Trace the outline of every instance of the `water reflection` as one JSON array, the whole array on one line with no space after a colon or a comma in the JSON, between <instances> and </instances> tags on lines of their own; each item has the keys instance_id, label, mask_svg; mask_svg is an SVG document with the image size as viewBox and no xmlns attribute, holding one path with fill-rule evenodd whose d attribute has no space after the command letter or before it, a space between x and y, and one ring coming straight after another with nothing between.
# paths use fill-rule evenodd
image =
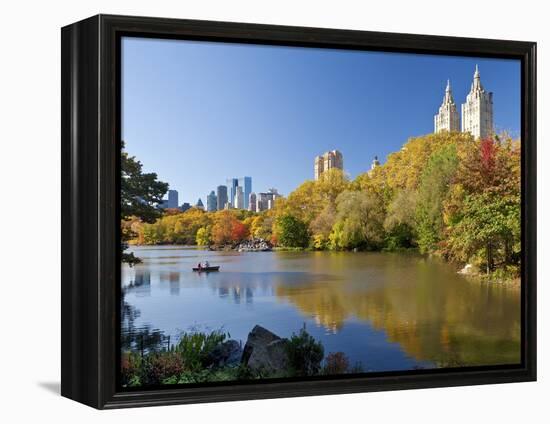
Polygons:
<instances>
[{"instance_id":1,"label":"water reflection","mask_svg":"<svg viewBox=\"0 0 550 424\"><path fill-rule=\"evenodd\" d=\"M277 296L287 299L304 313L331 331L337 332L352 318L370 322L377 329L384 330L390 341L399 343L408 354L419 360L426 360L445 365L467 365L517 363L520 359L519 290L500 285L489 284L457 276L448 266L433 260L418 259L410 260L405 268L391 259L386 262L384 284L365 284L359 287L352 283L332 284L322 281L300 286L282 285L277 286Z\"/></svg>"},{"instance_id":2,"label":"water reflection","mask_svg":"<svg viewBox=\"0 0 550 424\"><path fill-rule=\"evenodd\" d=\"M173 272L159 272L159 278L160 282L164 284L168 283L170 288L170 294L176 296L180 294L180 273L172 271Z\"/></svg>"},{"instance_id":3,"label":"water reflection","mask_svg":"<svg viewBox=\"0 0 550 424\"><path fill-rule=\"evenodd\" d=\"M169 342L169 338L160 329L152 329L150 325L145 325L140 327L136 327L135 322L140 315L140 311L125 301L125 290L122 291L121 308L121 347L122 351L135 351L143 354L151 351L155 351L164 348L165 344ZM166 348L170 348L167 344Z\"/></svg>"},{"instance_id":4,"label":"water reflection","mask_svg":"<svg viewBox=\"0 0 550 424\"><path fill-rule=\"evenodd\" d=\"M406 369L422 366L449 366L518 363L520 359L520 290L469 280L456 274L455 270L447 264L413 255L399 254L313 252L309 253L281 252L251 253L211 252L169 247L138 249L137 255L145 261L133 268L123 268L123 285L127 304L139 312L130 320L130 310L123 314L124 326L131 334L129 343L135 347L138 330L153 341L157 331L174 337L179 331L197 327L215 329L223 327L235 338L244 340L253 325L260 324L283 336L289 336L306 323L310 332L324 343L327 351L345 351L353 361L363 362L371 370ZM202 259L222 266L220 273L193 273L190 268Z\"/></svg>"}]
</instances>

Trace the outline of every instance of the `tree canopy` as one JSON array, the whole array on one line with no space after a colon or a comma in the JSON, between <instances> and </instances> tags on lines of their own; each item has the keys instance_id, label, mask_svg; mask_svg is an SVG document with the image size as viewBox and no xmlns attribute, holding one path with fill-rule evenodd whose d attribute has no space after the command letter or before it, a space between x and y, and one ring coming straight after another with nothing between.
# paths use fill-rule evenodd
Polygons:
<instances>
[{"instance_id":1,"label":"tree canopy","mask_svg":"<svg viewBox=\"0 0 550 424\"><path fill-rule=\"evenodd\" d=\"M122 261L132 264L140 261L131 253L124 253L128 246L127 242L136 236L132 226L129 222L136 219L142 222L151 223L155 222L161 215L161 211L157 207L162 201L162 199L168 189L168 184L157 180L157 173L143 173L143 164L134 157L129 155L124 149L124 143L122 140L121 165L121 185L120 189L121 197L121 245Z\"/></svg>"},{"instance_id":2,"label":"tree canopy","mask_svg":"<svg viewBox=\"0 0 550 424\"><path fill-rule=\"evenodd\" d=\"M388 156L386 163L360 175L352 180L339 169L331 169L323 173L319 179L305 181L286 197L277 199L273 209L256 213L240 210L209 212L194 208L184 212L175 210L160 217L154 205L159 202L168 185L156 181L156 174L141 174L141 163L127 159L126 174L134 176L125 181L125 217L140 216L129 223L135 235L133 242L141 244L171 243L209 245L231 245L249 238L261 238L281 247L344 250L393 250L418 247L422 253L439 256L460 263L473 263L489 272L501 267L519 272L520 232L520 143L506 135L477 141L469 134L443 132L409 139L400 150Z\"/></svg>"}]
</instances>

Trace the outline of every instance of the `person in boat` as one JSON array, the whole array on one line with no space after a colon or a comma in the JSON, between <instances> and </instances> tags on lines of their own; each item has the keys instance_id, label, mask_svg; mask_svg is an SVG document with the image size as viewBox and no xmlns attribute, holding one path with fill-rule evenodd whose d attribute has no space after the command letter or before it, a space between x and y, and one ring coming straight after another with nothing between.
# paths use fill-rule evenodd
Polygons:
<instances>
[{"instance_id":1,"label":"person in boat","mask_svg":"<svg viewBox=\"0 0 550 424\"><path fill-rule=\"evenodd\" d=\"M208 261L205 261L205 268L208 268L210 265Z\"/></svg>"},{"instance_id":2,"label":"person in boat","mask_svg":"<svg viewBox=\"0 0 550 424\"><path fill-rule=\"evenodd\" d=\"M202 264L203 263L199 262L197 267L200 271L202 267Z\"/></svg>"}]
</instances>

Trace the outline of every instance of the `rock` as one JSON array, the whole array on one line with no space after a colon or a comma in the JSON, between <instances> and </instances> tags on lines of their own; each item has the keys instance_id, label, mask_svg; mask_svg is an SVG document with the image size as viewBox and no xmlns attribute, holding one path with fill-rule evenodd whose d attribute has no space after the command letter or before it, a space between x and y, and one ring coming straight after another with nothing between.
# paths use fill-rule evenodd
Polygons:
<instances>
[{"instance_id":1,"label":"rock","mask_svg":"<svg viewBox=\"0 0 550 424\"><path fill-rule=\"evenodd\" d=\"M256 325L249 334L247 340L242 357L242 363L253 370L271 373L282 372L288 371L289 360L286 347L289 340L281 338L263 327Z\"/></svg>"},{"instance_id":2,"label":"rock","mask_svg":"<svg viewBox=\"0 0 550 424\"><path fill-rule=\"evenodd\" d=\"M237 246L234 248L240 252L253 252L268 251L272 250L271 244L267 241L263 239L255 239L250 240L246 240L237 245Z\"/></svg>"},{"instance_id":3,"label":"rock","mask_svg":"<svg viewBox=\"0 0 550 424\"><path fill-rule=\"evenodd\" d=\"M230 339L220 344L213 349L208 356L206 361L206 365L214 368L218 367L238 365L240 363L243 351L242 352L241 344L237 340Z\"/></svg>"},{"instance_id":4,"label":"rock","mask_svg":"<svg viewBox=\"0 0 550 424\"><path fill-rule=\"evenodd\" d=\"M462 269L457 272L460 274L470 275L475 273L475 269L473 265L471 264L466 264Z\"/></svg>"}]
</instances>

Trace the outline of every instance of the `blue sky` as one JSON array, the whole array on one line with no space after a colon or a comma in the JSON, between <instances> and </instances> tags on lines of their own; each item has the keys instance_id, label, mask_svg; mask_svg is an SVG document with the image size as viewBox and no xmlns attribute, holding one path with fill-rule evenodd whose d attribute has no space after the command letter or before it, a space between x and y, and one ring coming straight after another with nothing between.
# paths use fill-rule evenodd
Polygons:
<instances>
[{"instance_id":1,"label":"blue sky","mask_svg":"<svg viewBox=\"0 0 550 424\"><path fill-rule=\"evenodd\" d=\"M409 137L433 132L433 117L441 104L447 79L451 80L454 98L459 109L469 90L475 66L479 65L482 85L494 94L494 120L497 131L506 130L519 137L520 129L520 62L514 60L353 51L203 42L124 38L122 54L122 81L123 85L122 132L127 151L139 159L147 172L153 172L179 192L179 202L194 203L231 177L251 176L255 193L273 187L286 195L304 181L313 178L313 158L327 150L338 149L343 153L345 171L353 178L369 169L375 154L383 162L388 154L399 149Z\"/></svg>"}]
</instances>

